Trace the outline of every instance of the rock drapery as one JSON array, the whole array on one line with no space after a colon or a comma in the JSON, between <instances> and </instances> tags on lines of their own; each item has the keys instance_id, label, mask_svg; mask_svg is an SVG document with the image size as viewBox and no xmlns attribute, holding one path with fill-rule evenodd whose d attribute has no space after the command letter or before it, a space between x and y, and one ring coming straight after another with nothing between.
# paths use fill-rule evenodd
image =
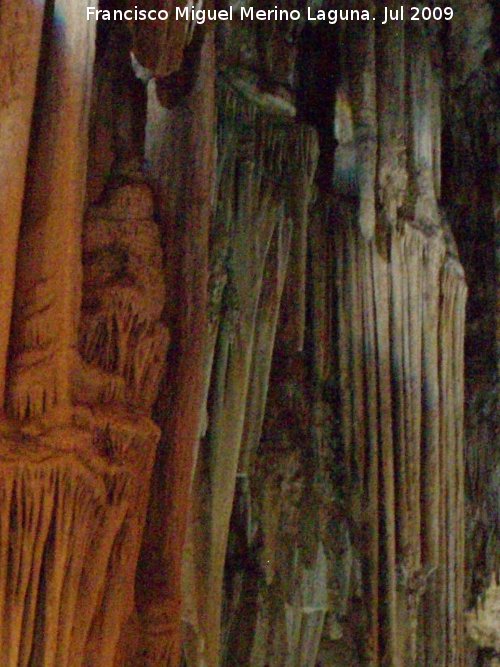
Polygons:
<instances>
[{"instance_id":1,"label":"rock drapery","mask_svg":"<svg viewBox=\"0 0 500 667\"><path fill-rule=\"evenodd\" d=\"M45 12L38 78L31 133L22 213L14 197L20 239L2 235L11 245L8 252L17 259L7 378L2 377L5 417L2 421L2 534L2 612L0 653L6 665L44 664L49 665L113 664L122 628L134 605L134 573L148 502L139 490L151 473L160 429L149 419L163 367L168 332L161 320L165 292L159 231L152 217L152 194L147 184L125 183L108 188L103 203L84 214L88 133L96 25L82 20L82 4L76 2L51 4ZM39 12L26 1L19 15L36 20ZM12 36L19 26L11 25Z\"/></svg>"},{"instance_id":2,"label":"rock drapery","mask_svg":"<svg viewBox=\"0 0 500 667\"><path fill-rule=\"evenodd\" d=\"M463 498L463 468L457 465L450 475L450 461L463 461L461 422L463 389L457 379L463 364L463 333L465 290L462 271L454 258L448 258L442 237L430 237L409 225L391 234L389 241L390 263L384 261L373 246L360 241L352 230L343 231L340 221L338 242L340 359L341 394L351 398L343 404L342 429L349 478L348 485L355 520L365 535L365 554L369 595L367 615L371 640L368 649L378 656L382 645L390 664L460 664L459 657L443 655L443 646L460 646L463 632ZM437 419L439 410L446 416Z\"/></svg>"},{"instance_id":3,"label":"rock drapery","mask_svg":"<svg viewBox=\"0 0 500 667\"><path fill-rule=\"evenodd\" d=\"M475 13L458 0L452 23L352 22L330 27L287 21L194 24L190 21L87 22L83 0L0 0L0 190L5 209L0 220L0 663L11 666L81 667L326 667L471 667L498 659L498 431L495 417L493 221L498 209L494 75L497 62L489 3L481 0ZM143 0L141 8L173 10L191 3ZM381 14L383 3L352 1L348 6ZM134 7L131 1L101 0L106 9Z\"/></svg>"}]
</instances>

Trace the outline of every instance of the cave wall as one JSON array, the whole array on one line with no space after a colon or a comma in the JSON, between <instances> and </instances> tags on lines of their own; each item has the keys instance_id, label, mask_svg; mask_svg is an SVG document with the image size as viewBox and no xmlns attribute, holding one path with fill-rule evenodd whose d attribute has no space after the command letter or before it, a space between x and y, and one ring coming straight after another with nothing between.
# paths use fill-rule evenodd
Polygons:
<instances>
[{"instance_id":1,"label":"cave wall","mask_svg":"<svg viewBox=\"0 0 500 667\"><path fill-rule=\"evenodd\" d=\"M498 210L494 13L485 0L474 10L460 0L449 24L354 22L325 27L284 21L260 23L86 22L84 2L0 1L0 188L6 205L0 227L0 657L5 665L169 667L466 666L493 664L500 651L498 627L498 524L497 364L494 220ZM149 0L141 6L172 9L180 3ZM108 0L100 5L113 10L135 4ZM382 13L382 3L349 3Z\"/></svg>"}]
</instances>

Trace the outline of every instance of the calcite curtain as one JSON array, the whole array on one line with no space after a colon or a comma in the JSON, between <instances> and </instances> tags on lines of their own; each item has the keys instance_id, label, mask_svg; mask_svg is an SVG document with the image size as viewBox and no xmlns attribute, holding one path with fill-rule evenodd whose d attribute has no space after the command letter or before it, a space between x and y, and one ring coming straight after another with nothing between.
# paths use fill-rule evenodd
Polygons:
<instances>
[{"instance_id":1,"label":"calcite curtain","mask_svg":"<svg viewBox=\"0 0 500 667\"><path fill-rule=\"evenodd\" d=\"M486 456L465 447L464 397L467 284L446 196L464 187L442 174L450 140L463 118L446 110L446 94L462 95L446 50L459 42L454 30L408 22L353 21L333 27L290 22L199 24L188 21L131 22L86 20L86 0L0 0L0 417L0 664L12 667L357 667L472 667L481 647L492 648L484 606L465 614L487 586L474 587L465 568L476 552L466 533L485 525L484 568L490 575L497 562L487 494L477 491ZM380 16L386 6L377 0L346 3ZM141 8L174 10L179 1L144 0ZM483 517L467 497L468 481L485 507ZM135 1L102 0L101 7L124 10ZM493 608L496 583L485 598ZM315 3L325 9L337 8L337 2Z\"/></svg>"}]
</instances>

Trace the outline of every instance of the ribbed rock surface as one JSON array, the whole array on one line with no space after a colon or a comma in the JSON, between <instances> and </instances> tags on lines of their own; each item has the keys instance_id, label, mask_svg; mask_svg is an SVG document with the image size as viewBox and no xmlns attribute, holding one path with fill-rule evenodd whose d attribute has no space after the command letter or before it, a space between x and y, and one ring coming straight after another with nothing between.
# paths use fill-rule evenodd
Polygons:
<instances>
[{"instance_id":1,"label":"ribbed rock surface","mask_svg":"<svg viewBox=\"0 0 500 667\"><path fill-rule=\"evenodd\" d=\"M168 21L87 22L84 0L0 0L0 431L0 663L13 667L470 667L498 662L499 481L495 242L494 220L498 215L497 46L492 2L455 0L453 20L380 21L386 9L397 11L402 3L350 0L345 10L368 9L377 20L340 22L243 21L198 25L171 16L186 0L143 0L140 9L169 10ZM136 8L132 0L100 0L101 9ZM335 3L317 0L313 9L339 10ZM301 3L287 0L282 9L304 9ZM254 9L270 9L272 2L261 0Z\"/></svg>"}]
</instances>

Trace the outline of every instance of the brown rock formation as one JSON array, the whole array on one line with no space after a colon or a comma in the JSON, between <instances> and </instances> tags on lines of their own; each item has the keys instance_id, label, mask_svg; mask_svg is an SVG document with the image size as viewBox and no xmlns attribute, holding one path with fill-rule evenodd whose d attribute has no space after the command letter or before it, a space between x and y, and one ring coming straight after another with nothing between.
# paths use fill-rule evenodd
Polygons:
<instances>
[{"instance_id":1,"label":"brown rock formation","mask_svg":"<svg viewBox=\"0 0 500 667\"><path fill-rule=\"evenodd\" d=\"M454 2L454 17L423 19L381 23L385 9L398 10L401 3L352 0L342 12L370 11L370 21L341 19L334 25L288 19L263 21L234 20L202 23L174 19L177 0L143 0L140 9L170 11L168 21L87 21L81 0L0 0L0 419L0 664L12 667L471 667L498 662L499 485L494 250L498 206L497 49L491 3ZM100 7L110 11L136 8L130 0L101 0ZM288 0L279 8L307 12L304 3ZM337 3L320 2L314 8L340 13ZM253 8L271 10L274 4L261 0Z\"/></svg>"}]
</instances>

